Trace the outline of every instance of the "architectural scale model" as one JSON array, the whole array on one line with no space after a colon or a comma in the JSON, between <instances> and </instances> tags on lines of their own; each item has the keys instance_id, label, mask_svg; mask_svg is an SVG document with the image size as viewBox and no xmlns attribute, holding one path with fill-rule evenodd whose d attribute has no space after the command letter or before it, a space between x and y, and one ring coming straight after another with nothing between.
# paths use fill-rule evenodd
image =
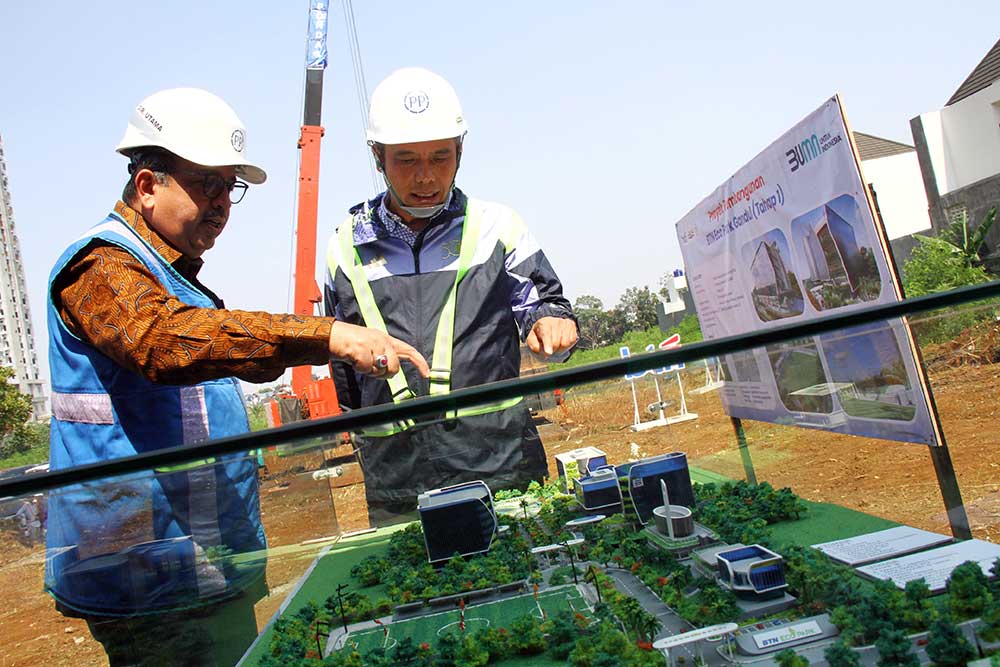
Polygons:
<instances>
[{"instance_id":1,"label":"architectural scale model","mask_svg":"<svg viewBox=\"0 0 1000 667\"><path fill-rule=\"evenodd\" d=\"M558 481L492 496L482 481L428 491L419 498L420 521L392 534L383 550L356 563L326 600L313 600L276 622L264 665L322 664L327 665L486 665L531 656L532 665L605 664L614 665L731 664L779 665L793 654L811 662L835 665L874 664L883 656L913 654L919 664L939 663L945 653L982 657L1000 648L1000 551L983 550L974 563L955 560L946 575L946 596L933 600L927 583L893 581L893 557L936 559L924 549L955 549L949 538L902 526L814 546L771 540L769 527L808 519L809 507L789 490L739 482L693 485L683 451L612 465L602 450L587 448L561 455ZM889 572L870 586L848 562L870 567L873 562L853 554L868 553Z\"/></svg>"}]
</instances>

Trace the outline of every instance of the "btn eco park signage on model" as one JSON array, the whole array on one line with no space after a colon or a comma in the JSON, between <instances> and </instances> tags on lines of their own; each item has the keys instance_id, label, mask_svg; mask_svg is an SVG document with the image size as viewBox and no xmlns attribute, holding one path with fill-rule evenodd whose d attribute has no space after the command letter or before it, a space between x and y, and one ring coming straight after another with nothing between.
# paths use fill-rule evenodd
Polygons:
<instances>
[{"instance_id":1,"label":"btn eco park signage on model","mask_svg":"<svg viewBox=\"0 0 1000 667\"><path fill-rule=\"evenodd\" d=\"M816 621L809 621L803 623L782 627L778 629L753 635L754 642L759 649L778 646L801 639L821 635L823 632Z\"/></svg>"},{"instance_id":2,"label":"btn eco park signage on model","mask_svg":"<svg viewBox=\"0 0 1000 667\"><path fill-rule=\"evenodd\" d=\"M887 260L884 235L876 224L838 96L833 97L758 155L676 224L691 292L705 339L717 339L898 300L897 281ZM722 357L725 384L720 393L727 413L731 416L909 442L936 444L926 397L905 325L899 320L863 326Z\"/></svg>"}]
</instances>

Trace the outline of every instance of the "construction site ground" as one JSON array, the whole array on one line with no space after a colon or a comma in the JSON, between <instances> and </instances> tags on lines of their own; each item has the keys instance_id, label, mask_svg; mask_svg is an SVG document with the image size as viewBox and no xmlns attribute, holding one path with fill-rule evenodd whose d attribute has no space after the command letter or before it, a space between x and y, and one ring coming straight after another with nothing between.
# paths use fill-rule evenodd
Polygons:
<instances>
[{"instance_id":1,"label":"construction site ground","mask_svg":"<svg viewBox=\"0 0 1000 667\"><path fill-rule=\"evenodd\" d=\"M863 438L745 420L744 425L757 478L778 487L788 486L806 499L835 504L928 530L949 534L950 528L927 446ZM633 433L633 404L628 383L622 380L569 389L565 406L544 411L540 429L550 462L550 473L555 474L554 455L584 446L596 446L606 451L610 462L625 462L638 450L640 457L673 451L686 451L690 465L739 480L744 474L730 419L724 414L717 392L689 393L704 383L704 375L694 372L684 375L688 411L699 414L697 419ZM1000 383L1000 363L982 363L998 357L978 350L974 357L963 353L961 346L925 351L932 387L974 537L1000 544L1000 436L995 424ZM267 576L271 594L257 605L258 626L264 627L329 538L341 532L367 528L363 485L331 488L328 480L315 480L311 473L324 465L320 450L269 460L269 475L261 485L261 505L270 548ZM42 590L44 547L22 543L11 528L0 532L0 666L5 667L36 665L71 667L108 664L99 645L92 640L83 621L62 617ZM644 407L657 399L650 376L635 382L643 420L652 419ZM660 379L663 399L677 402L677 383ZM665 410L669 416L677 411L676 403Z\"/></svg>"}]
</instances>

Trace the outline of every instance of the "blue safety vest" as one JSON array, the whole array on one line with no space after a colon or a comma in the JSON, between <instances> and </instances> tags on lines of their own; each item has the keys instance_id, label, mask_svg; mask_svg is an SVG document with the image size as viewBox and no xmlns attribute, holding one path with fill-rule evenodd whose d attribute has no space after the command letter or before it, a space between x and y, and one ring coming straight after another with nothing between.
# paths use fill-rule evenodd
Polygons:
<instances>
[{"instance_id":1,"label":"blue safety vest","mask_svg":"<svg viewBox=\"0 0 1000 667\"><path fill-rule=\"evenodd\" d=\"M51 491L47 532L46 589L63 605L80 613L113 616L169 611L209 604L232 596L259 580L263 574L266 543L260 517L255 459L234 454L218 459L80 484ZM186 386L158 385L119 365L67 330L52 300L52 288L61 271L95 238L127 250L147 267L172 294L193 307L215 308L214 302L185 279L117 214L113 213L70 246L57 261L49 280L48 318L52 397L50 468L56 470L242 433L249 429L243 394L235 377Z\"/></svg>"}]
</instances>

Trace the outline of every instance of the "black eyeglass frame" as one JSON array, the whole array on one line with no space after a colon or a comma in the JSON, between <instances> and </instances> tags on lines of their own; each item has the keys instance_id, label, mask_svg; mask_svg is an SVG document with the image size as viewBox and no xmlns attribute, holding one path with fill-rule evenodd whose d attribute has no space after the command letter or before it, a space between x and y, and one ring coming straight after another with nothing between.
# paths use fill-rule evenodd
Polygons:
<instances>
[{"instance_id":1,"label":"black eyeglass frame","mask_svg":"<svg viewBox=\"0 0 1000 667\"><path fill-rule=\"evenodd\" d=\"M201 180L202 190L205 197L210 200L214 199L220 195L224 189L228 191L231 204L235 205L241 202L249 187L248 183L239 180L235 178L228 182L222 176L215 172L187 171L178 171L174 173Z\"/></svg>"}]
</instances>

